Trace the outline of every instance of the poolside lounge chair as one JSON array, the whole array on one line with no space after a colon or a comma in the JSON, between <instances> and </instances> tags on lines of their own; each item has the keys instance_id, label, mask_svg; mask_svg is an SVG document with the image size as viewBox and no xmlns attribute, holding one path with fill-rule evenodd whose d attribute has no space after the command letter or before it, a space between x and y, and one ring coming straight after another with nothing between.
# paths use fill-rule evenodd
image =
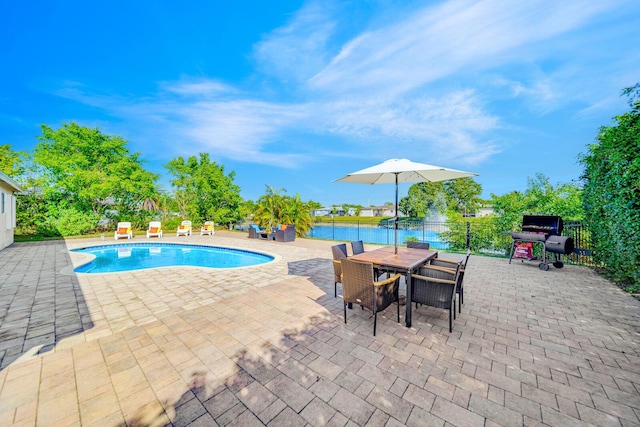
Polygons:
<instances>
[{"instance_id":1,"label":"poolside lounge chair","mask_svg":"<svg viewBox=\"0 0 640 427\"><path fill-rule=\"evenodd\" d=\"M176 233L176 236L184 235L185 236L190 236L192 233L192 225L191 221L187 220L184 220L179 226Z\"/></svg>"},{"instance_id":2,"label":"poolside lounge chair","mask_svg":"<svg viewBox=\"0 0 640 427\"><path fill-rule=\"evenodd\" d=\"M128 239L132 239L133 237L131 225L131 222L119 222L116 229L114 233L114 239L117 240L122 237L126 237Z\"/></svg>"},{"instance_id":3,"label":"poolside lounge chair","mask_svg":"<svg viewBox=\"0 0 640 427\"><path fill-rule=\"evenodd\" d=\"M345 258L340 261L342 268L344 318L346 323L347 304L352 303L357 304L372 311L374 315L373 335L376 335L377 313L384 310L394 302L399 303L398 293L400 274L396 274L391 277L379 282L374 281L374 272L372 263L365 263L354 261ZM399 304L397 304L397 321L400 322L399 309Z\"/></svg>"},{"instance_id":4,"label":"poolside lounge chair","mask_svg":"<svg viewBox=\"0 0 640 427\"><path fill-rule=\"evenodd\" d=\"M146 233L147 238L149 238L153 236L158 237L162 237L163 231L162 233L161 222L159 221L150 221L148 229Z\"/></svg>"},{"instance_id":5,"label":"poolside lounge chair","mask_svg":"<svg viewBox=\"0 0 640 427\"><path fill-rule=\"evenodd\" d=\"M200 233L201 236L207 234L212 236L215 232L214 227L214 222L212 221L206 221L201 228Z\"/></svg>"}]
</instances>

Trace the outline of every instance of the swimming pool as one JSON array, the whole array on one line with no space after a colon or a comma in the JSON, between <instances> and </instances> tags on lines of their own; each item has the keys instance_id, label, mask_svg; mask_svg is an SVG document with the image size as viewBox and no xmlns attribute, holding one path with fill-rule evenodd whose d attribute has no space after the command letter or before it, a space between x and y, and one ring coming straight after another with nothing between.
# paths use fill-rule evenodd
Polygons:
<instances>
[{"instance_id":1,"label":"swimming pool","mask_svg":"<svg viewBox=\"0 0 640 427\"><path fill-rule=\"evenodd\" d=\"M94 255L95 259L74 269L78 273L99 273L118 272L172 266L192 266L214 268L232 268L252 266L266 263L274 260L273 256L255 252L237 249L210 246L157 243L143 243L141 244L128 244L106 245L88 247L72 250L72 252L84 253Z\"/></svg>"}]
</instances>

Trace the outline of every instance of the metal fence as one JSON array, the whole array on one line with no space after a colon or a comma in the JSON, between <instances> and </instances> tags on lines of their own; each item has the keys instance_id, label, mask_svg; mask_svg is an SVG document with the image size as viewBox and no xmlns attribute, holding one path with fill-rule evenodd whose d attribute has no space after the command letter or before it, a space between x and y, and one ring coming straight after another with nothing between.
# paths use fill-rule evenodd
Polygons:
<instances>
[{"instance_id":1,"label":"metal fence","mask_svg":"<svg viewBox=\"0 0 640 427\"><path fill-rule=\"evenodd\" d=\"M491 256L509 258L513 238L501 230L497 230L491 222L445 222L410 220L401 220L398 224L398 245L404 245L410 240L428 242L432 248L454 252L465 252L469 249L473 253ZM395 234L393 218L376 224L362 223L358 221L352 223L342 222L324 222L316 224L306 237L342 241L350 241L361 240L366 243L393 245L395 240ZM573 253L564 256L564 261L569 264L595 266L592 258L590 233L582 223L575 221L566 221L564 225L563 235L572 237L576 248ZM541 245L535 245L540 247L536 249L537 253L541 251Z\"/></svg>"}]
</instances>

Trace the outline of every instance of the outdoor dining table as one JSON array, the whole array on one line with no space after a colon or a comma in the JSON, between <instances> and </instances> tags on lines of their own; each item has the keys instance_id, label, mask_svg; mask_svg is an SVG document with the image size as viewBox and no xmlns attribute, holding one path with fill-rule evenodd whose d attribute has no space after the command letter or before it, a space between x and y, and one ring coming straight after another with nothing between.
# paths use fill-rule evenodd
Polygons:
<instances>
[{"instance_id":1,"label":"outdoor dining table","mask_svg":"<svg viewBox=\"0 0 640 427\"><path fill-rule=\"evenodd\" d=\"M388 246L354 255L349 257L350 260L372 263L377 268L383 270L399 272L405 275L406 286L405 323L407 327L411 327L411 275L423 264L437 256L437 251L413 248L398 247L396 255L394 246Z\"/></svg>"}]
</instances>

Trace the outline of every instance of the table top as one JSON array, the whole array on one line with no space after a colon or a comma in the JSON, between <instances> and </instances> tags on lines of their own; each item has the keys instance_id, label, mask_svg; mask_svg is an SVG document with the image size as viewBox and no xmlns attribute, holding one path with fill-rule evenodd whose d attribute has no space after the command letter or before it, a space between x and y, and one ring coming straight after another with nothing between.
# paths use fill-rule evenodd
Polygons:
<instances>
[{"instance_id":1,"label":"table top","mask_svg":"<svg viewBox=\"0 0 640 427\"><path fill-rule=\"evenodd\" d=\"M437 251L413 248L398 247L398 253L396 254L393 246L386 246L381 248L369 251L349 257L348 259L363 262L367 262L378 265L382 265L405 270L412 270L423 264L437 255Z\"/></svg>"}]
</instances>

